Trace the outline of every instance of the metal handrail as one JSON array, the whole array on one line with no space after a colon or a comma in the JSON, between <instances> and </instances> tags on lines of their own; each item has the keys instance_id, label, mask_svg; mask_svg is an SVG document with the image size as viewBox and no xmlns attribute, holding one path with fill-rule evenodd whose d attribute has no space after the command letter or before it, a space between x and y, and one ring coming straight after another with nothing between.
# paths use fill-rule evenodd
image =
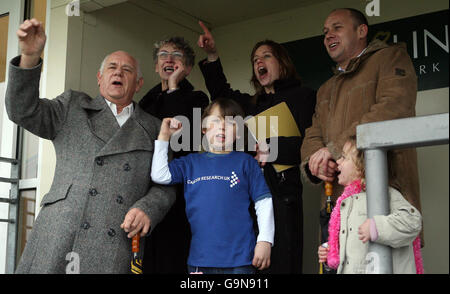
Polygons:
<instances>
[{"instance_id":1,"label":"metal handrail","mask_svg":"<svg viewBox=\"0 0 450 294\"><path fill-rule=\"evenodd\" d=\"M18 224L17 219L19 211L18 212L19 204L19 180L20 162L18 159L14 159L2 157L0 157L0 162L9 163L11 164L11 178L6 178L0 177L0 182L4 182L12 184L11 185L10 193L9 197L0 197L0 203L9 203L9 212L8 219L0 219L0 222L6 222L8 225L7 233L6 256L6 273L14 273L16 263L17 251L16 245L17 245L18 228Z\"/></svg>"},{"instance_id":2,"label":"metal handrail","mask_svg":"<svg viewBox=\"0 0 450 294\"><path fill-rule=\"evenodd\" d=\"M16 159L7 158L3 157L0 157L0 162L9 163L13 165L15 165L19 163L20 162ZM19 179L17 178L6 178L0 177L0 182L4 182L13 184L17 184L19 181ZM0 197L0 203L9 203L13 202L15 203L14 199L12 199L8 197ZM2 222L5 220L0 219L0 222Z\"/></svg>"},{"instance_id":3,"label":"metal handrail","mask_svg":"<svg viewBox=\"0 0 450 294\"><path fill-rule=\"evenodd\" d=\"M20 162L16 159L7 158L3 157L0 157L0 162L4 162L13 164L17 164Z\"/></svg>"},{"instance_id":4,"label":"metal handrail","mask_svg":"<svg viewBox=\"0 0 450 294\"><path fill-rule=\"evenodd\" d=\"M368 218L372 218L375 215L389 215L390 209L388 194L388 185L387 150L393 149L421 147L427 146L449 144L449 113L439 114L362 124L357 126L357 148L364 151L366 180L367 204L367 210ZM365 273L392 274L393 270L391 247L371 242L369 242L368 263Z\"/></svg>"},{"instance_id":5,"label":"metal handrail","mask_svg":"<svg viewBox=\"0 0 450 294\"><path fill-rule=\"evenodd\" d=\"M19 182L19 179L15 178L6 178L0 177L0 182L12 183L16 183L15 184Z\"/></svg>"}]
</instances>

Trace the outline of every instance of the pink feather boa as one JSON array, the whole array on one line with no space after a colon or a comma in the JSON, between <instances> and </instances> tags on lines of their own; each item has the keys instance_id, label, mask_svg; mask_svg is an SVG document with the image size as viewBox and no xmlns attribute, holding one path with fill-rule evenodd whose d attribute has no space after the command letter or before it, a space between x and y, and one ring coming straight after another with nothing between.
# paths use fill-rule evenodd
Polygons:
<instances>
[{"instance_id":1,"label":"pink feather boa","mask_svg":"<svg viewBox=\"0 0 450 294\"><path fill-rule=\"evenodd\" d=\"M327 261L328 266L334 269L338 268L340 260L339 253L339 242L340 220L341 219L340 208L341 202L345 199L353 195L361 192L361 181L362 180L358 179L346 186L341 196L337 199L336 204L332 211L329 223L329 233L328 242L329 250L328 254Z\"/></svg>"},{"instance_id":2,"label":"pink feather boa","mask_svg":"<svg viewBox=\"0 0 450 294\"><path fill-rule=\"evenodd\" d=\"M415 261L416 269L416 274L424 274L423 261L421 253L421 240L419 235L413 242L413 248Z\"/></svg>"},{"instance_id":3,"label":"pink feather boa","mask_svg":"<svg viewBox=\"0 0 450 294\"><path fill-rule=\"evenodd\" d=\"M330 249L328 254L327 261L328 266L334 269L338 268L340 262L339 251L339 242L340 222L341 216L340 211L340 207L343 200L362 191L361 181L362 180L358 179L346 186L341 196L337 199L336 204L331 214L329 225L329 234L328 245ZM421 243L419 235L414 241L413 244L414 255L415 259L416 271L417 274L423 274L424 272L422 255L421 254Z\"/></svg>"}]
</instances>

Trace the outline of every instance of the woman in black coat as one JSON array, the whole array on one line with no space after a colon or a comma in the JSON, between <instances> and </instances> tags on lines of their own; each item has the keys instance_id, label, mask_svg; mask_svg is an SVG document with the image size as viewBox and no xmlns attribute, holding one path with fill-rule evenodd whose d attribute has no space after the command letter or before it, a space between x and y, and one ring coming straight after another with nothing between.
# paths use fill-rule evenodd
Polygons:
<instances>
[{"instance_id":1,"label":"woman in black coat","mask_svg":"<svg viewBox=\"0 0 450 294\"><path fill-rule=\"evenodd\" d=\"M275 238L271 256L271 266L266 273L302 273L303 225L302 190L302 185L299 167L301 160L300 149L306 128L311 127L317 94L313 90L302 86L293 64L287 52L283 46L273 41L268 40L257 43L251 53L251 62L253 66L253 74L251 82L256 91L254 96L232 89L226 80L213 38L208 29L200 22L205 33L199 37L198 44L207 54L207 59L199 62L199 64L212 100L221 97L230 98L240 103L247 115L255 115L282 102L286 103L294 118L302 136L298 137L278 137L278 158L270 164L261 163L264 167L264 175L273 197L275 225ZM273 167L272 163L296 166L278 174ZM256 159L261 159L258 151Z\"/></svg>"},{"instance_id":2,"label":"woman in black coat","mask_svg":"<svg viewBox=\"0 0 450 294\"><path fill-rule=\"evenodd\" d=\"M160 75L161 83L152 88L141 100L139 104L145 111L160 119L181 115L186 117L190 123L190 129L191 143L188 150L183 150L173 153L174 158L186 155L193 150L192 128L200 129L200 126L193 126L193 111L195 107L202 111L210 103L207 95L201 91L196 91L186 78L194 65L194 51L182 37L173 37L156 43L153 55L155 63L155 71ZM176 201L165 217L145 240L143 265L145 274L150 273L187 274L187 260L191 235L185 211L185 203L183 189L183 185L176 185Z\"/></svg>"}]
</instances>

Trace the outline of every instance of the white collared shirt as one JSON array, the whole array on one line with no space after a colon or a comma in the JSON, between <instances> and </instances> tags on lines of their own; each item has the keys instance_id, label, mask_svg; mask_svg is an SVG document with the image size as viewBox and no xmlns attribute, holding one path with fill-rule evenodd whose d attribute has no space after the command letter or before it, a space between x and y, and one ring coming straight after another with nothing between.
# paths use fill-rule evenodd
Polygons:
<instances>
[{"instance_id":1,"label":"white collared shirt","mask_svg":"<svg viewBox=\"0 0 450 294\"><path fill-rule=\"evenodd\" d=\"M106 99L105 100L111 110L117 121L120 127L125 123L132 114L134 110L134 106L133 103L131 103L127 106L123 108L121 112L118 115L117 111L117 107L116 104Z\"/></svg>"},{"instance_id":2,"label":"white collared shirt","mask_svg":"<svg viewBox=\"0 0 450 294\"><path fill-rule=\"evenodd\" d=\"M361 52L356 58L360 57L366 50L367 48L368 47L364 48ZM343 72L345 72L345 69L342 69L339 65L338 71Z\"/></svg>"}]
</instances>

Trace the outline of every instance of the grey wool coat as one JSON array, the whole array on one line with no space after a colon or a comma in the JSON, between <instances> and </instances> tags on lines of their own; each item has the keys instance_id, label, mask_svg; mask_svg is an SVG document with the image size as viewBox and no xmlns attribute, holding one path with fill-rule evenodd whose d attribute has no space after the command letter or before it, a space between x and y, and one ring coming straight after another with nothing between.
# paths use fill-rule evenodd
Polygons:
<instances>
[{"instance_id":1,"label":"grey wool coat","mask_svg":"<svg viewBox=\"0 0 450 294\"><path fill-rule=\"evenodd\" d=\"M42 63L31 69L22 69L18 67L20 56L11 60L6 98L7 113L12 121L40 137L52 140L56 153L56 168L53 182L49 193L44 196L41 203L42 208L36 220L17 269L17 273L66 273L66 266L71 272L90 273L130 273L131 249L131 241L120 227L127 212L132 208L140 208L150 217L152 229L159 223L174 202L175 192L172 187L166 187L153 184L150 179L150 172L153 153L153 144L159 132L160 121L145 112L136 104L132 115L121 128L103 98L99 96L94 99L83 93L69 90L52 100L39 99L39 82Z\"/></svg>"}]
</instances>

